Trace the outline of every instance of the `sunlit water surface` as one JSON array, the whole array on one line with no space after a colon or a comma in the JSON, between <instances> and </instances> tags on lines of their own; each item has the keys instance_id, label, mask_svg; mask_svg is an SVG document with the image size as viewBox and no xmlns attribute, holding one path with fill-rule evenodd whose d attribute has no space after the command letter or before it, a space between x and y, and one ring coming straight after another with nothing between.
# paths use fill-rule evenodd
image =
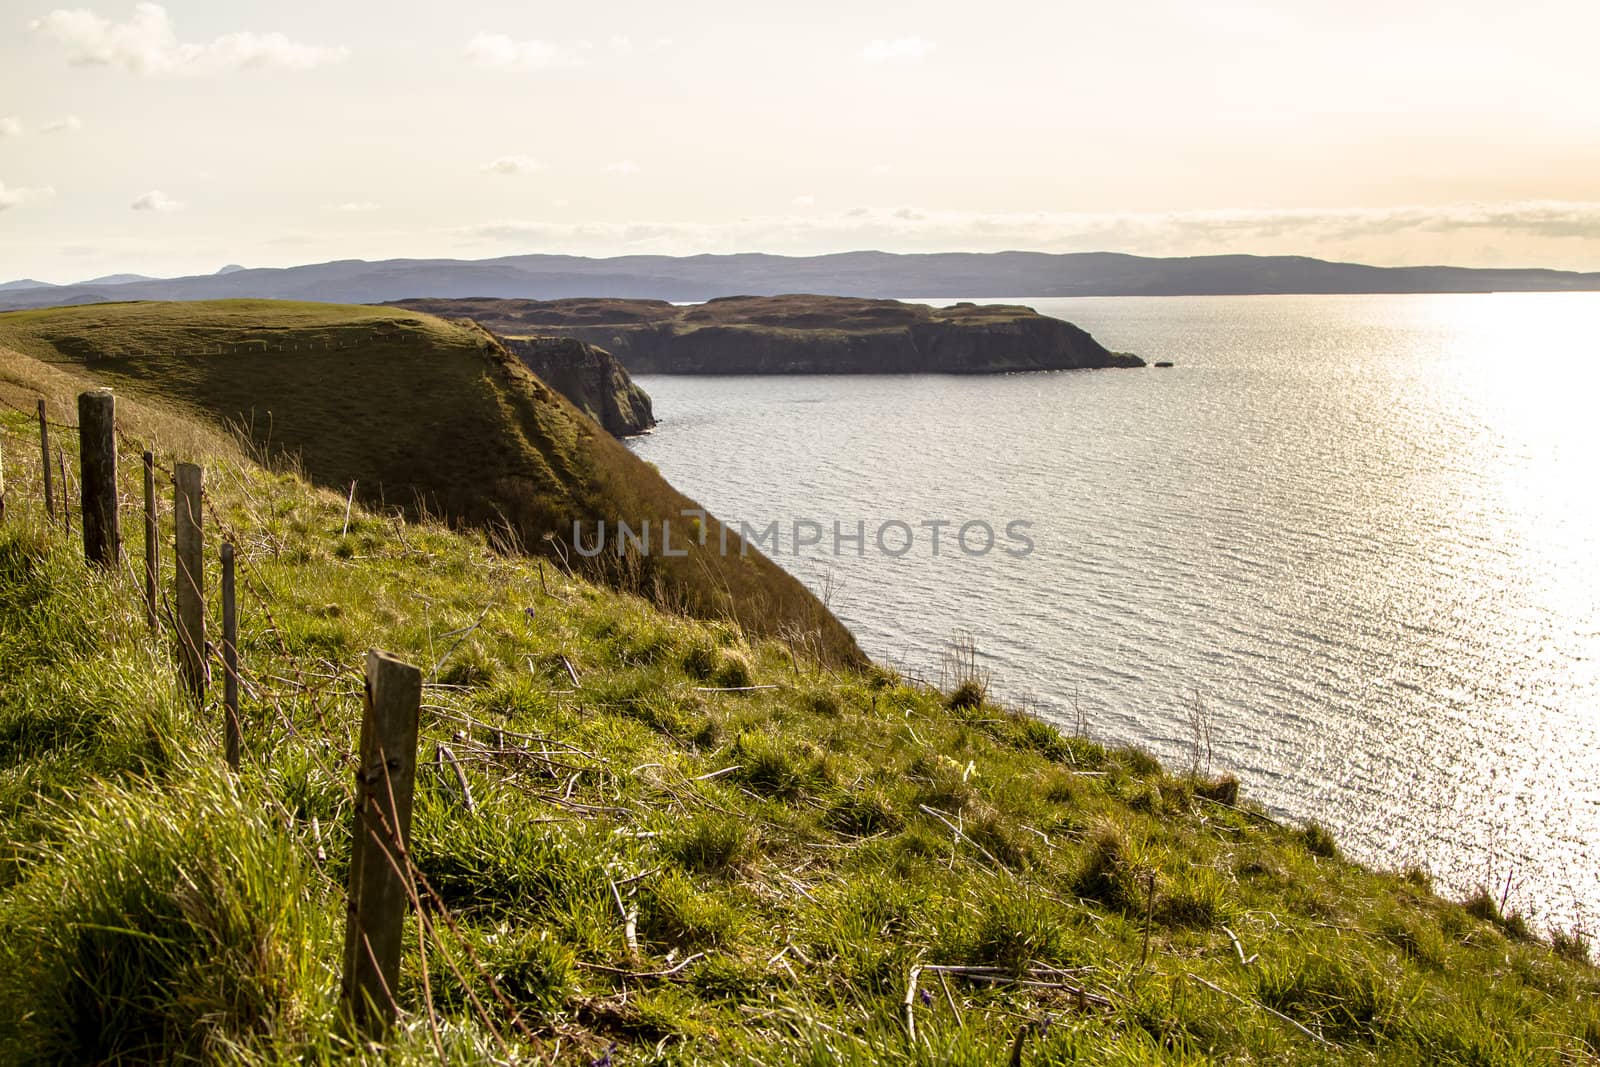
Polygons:
<instances>
[{"instance_id":1,"label":"sunlit water surface","mask_svg":"<svg viewBox=\"0 0 1600 1067\"><path fill-rule=\"evenodd\" d=\"M1235 772L1270 811L1330 825L1348 854L1390 867L1420 863L1456 894L1487 884L1545 922L1588 922L1600 909L1600 512L1595 475L1600 452L1600 293L1418 296L1064 299L1020 301L1082 325L1111 348L1176 362L1176 368L971 377L643 377L662 425L633 446L678 486L724 518L786 527L780 562L830 598L870 654L935 679L949 639L973 633L999 692L1072 729L1081 715L1098 738L1144 745L1178 768L1194 761L1190 709L1197 693L1211 726L1213 768ZM965 556L945 539L933 557L923 528L911 553L891 559L872 544L879 525L891 520L1032 521L1033 554ZM789 555L789 525L798 517L823 524L824 551ZM851 534L865 520L868 551L830 551L834 521Z\"/></svg>"}]
</instances>

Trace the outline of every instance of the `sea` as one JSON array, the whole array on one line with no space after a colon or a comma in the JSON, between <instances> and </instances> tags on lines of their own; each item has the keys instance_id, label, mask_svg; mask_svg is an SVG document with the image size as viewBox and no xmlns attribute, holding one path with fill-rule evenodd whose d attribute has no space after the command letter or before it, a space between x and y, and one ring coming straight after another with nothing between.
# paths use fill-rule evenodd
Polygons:
<instances>
[{"instance_id":1,"label":"sea","mask_svg":"<svg viewBox=\"0 0 1600 1067\"><path fill-rule=\"evenodd\" d=\"M1600 907L1600 294L1408 295L1009 299L1082 326L1108 347L1173 367L973 376L641 377L661 424L631 447L714 514L763 538L762 547L827 601L871 656L929 682L949 681L963 650L973 648L996 696L1097 741L1143 746L1173 769L1237 774L1244 794L1281 819L1321 822L1350 857L1388 869L1427 869L1442 891L1460 896L1485 888L1541 925L1594 929Z\"/></svg>"}]
</instances>

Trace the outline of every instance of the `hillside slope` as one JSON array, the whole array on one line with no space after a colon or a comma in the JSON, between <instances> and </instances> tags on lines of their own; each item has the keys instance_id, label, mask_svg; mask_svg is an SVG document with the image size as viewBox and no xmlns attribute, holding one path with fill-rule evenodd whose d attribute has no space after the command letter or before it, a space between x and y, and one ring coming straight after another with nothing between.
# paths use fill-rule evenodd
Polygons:
<instances>
[{"instance_id":1,"label":"hillside slope","mask_svg":"<svg viewBox=\"0 0 1600 1067\"><path fill-rule=\"evenodd\" d=\"M493 336L475 327L395 309L255 301L224 301L194 304L117 304L0 314L0 343L60 369L82 373L135 395L168 401L217 425L234 425L266 455L293 455L316 483L348 490L353 480L359 500L401 508L409 515L434 514L499 532L526 549L561 558L606 580L708 617L730 617L759 632L792 631L841 659L860 656L847 630L797 581L729 530L724 553L721 523L708 517L702 527L682 513L702 510L535 376ZM585 560L572 545L575 521L582 523L584 544L593 547L601 520L611 534L599 556ZM618 522L653 531L645 553L614 536ZM662 521L672 523L673 553L662 552Z\"/></svg>"},{"instance_id":2,"label":"hillside slope","mask_svg":"<svg viewBox=\"0 0 1600 1067\"><path fill-rule=\"evenodd\" d=\"M208 528L240 546L244 759L238 775L222 772L216 699L197 710L177 683L170 638L146 629L136 575L86 569L74 539L44 518L29 414L0 406L8 491L0 557L0 1063L917 1064L1579 1064L1600 1053L1600 981L1581 935L1544 944L1486 895L1464 906L1433 895L1424 873L1380 874L1342 861L1324 832L1271 823L1222 778L1166 772L1145 754L1070 736L989 703L974 677L944 694L878 670L833 669L806 656L490 550L483 539L356 508L346 532L344 496L250 464L229 442L157 405L122 402L126 490L137 493L137 450L152 447L163 473L180 457L208 465ZM363 649L383 646L422 666L427 677L411 856L426 905L410 926L398 991L403 1021L385 1049L353 1047L336 1017ZM83 376L0 353L0 401L20 407L35 392L63 412ZM127 555L142 558L142 523L129 521Z\"/></svg>"},{"instance_id":3,"label":"hillside slope","mask_svg":"<svg viewBox=\"0 0 1600 1067\"><path fill-rule=\"evenodd\" d=\"M960 304L936 309L925 304L801 294L725 297L686 307L659 301L587 299L545 301L417 299L395 305L433 314L466 316L507 337L546 334L579 339L611 352L635 374L970 374L1145 366L1139 357L1110 352L1077 326L1022 306Z\"/></svg>"}]
</instances>

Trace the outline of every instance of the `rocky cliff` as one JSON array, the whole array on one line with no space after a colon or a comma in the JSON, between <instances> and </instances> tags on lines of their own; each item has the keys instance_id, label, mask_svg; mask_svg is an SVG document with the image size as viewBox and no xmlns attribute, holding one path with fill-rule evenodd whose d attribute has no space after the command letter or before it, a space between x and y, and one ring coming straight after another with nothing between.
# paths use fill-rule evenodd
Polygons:
<instances>
[{"instance_id":1,"label":"rocky cliff","mask_svg":"<svg viewBox=\"0 0 1600 1067\"><path fill-rule=\"evenodd\" d=\"M634 383L617 359L605 350L572 337L538 337L505 340L506 346L539 377L615 436L628 436L644 432L656 425L649 396Z\"/></svg>"},{"instance_id":2,"label":"rocky cliff","mask_svg":"<svg viewBox=\"0 0 1600 1067\"><path fill-rule=\"evenodd\" d=\"M727 297L688 307L647 300L573 299L546 301L484 299L401 301L403 306L446 316L468 316L506 337L555 336L572 338L607 349L633 374L824 374L983 373L1144 366L1139 357L1111 352L1078 327L1023 306L959 304L944 309L896 301L808 295L768 297Z\"/></svg>"}]
</instances>

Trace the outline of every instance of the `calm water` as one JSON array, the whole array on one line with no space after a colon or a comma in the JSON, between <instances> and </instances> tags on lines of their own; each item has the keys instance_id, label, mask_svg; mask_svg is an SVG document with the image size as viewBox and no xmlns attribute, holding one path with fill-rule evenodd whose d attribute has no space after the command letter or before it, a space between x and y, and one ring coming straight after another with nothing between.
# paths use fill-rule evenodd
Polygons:
<instances>
[{"instance_id":1,"label":"calm water","mask_svg":"<svg viewBox=\"0 0 1600 1067\"><path fill-rule=\"evenodd\" d=\"M1110 347L1177 362L1176 368L987 377L644 378L662 426L634 447L677 485L725 519L783 526L780 562L823 592L871 654L935 679L950 638L972 632L1000 692L1071 728L1081 711L1095 737L1143 744L1179 768L1193 760L1189 709L1197 693L1212 724L1213 767L1238 773L1247 793L1281 814L1324 821L1353 856L1391 866L1421 863L1457 894L1487 883L1529 912L1562 923L1600 919L1600 509L1594 475L1600 452L1600 294L1088 299L1022 301L1083 326ZM967 556L951 543L959 523L984 519L1000 534L1011 519L1031 521L1032 554ZM913 526L913 550L893 559L873 544L880 525L897 520ZM794 519L820 523L824 550L790 554ZM831 551L834 521L849 535L865 521L867 551ZM918 522L949 519L937 557ZM885 542L898 551L905 532L891 527Z\"/></svg>"}]
</instances>

